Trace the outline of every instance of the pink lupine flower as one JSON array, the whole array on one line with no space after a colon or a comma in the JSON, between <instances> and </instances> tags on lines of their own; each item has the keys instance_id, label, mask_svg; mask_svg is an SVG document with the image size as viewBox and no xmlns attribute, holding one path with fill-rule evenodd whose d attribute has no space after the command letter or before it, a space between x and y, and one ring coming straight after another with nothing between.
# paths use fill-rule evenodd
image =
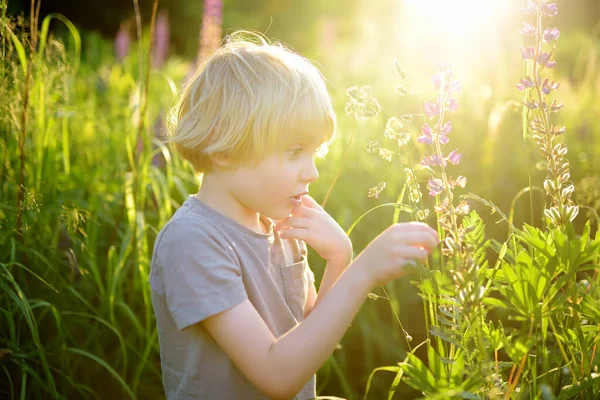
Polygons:
<instances>
[{"instance_id":1,"label":"pink lupine flower","mask_svg":"<svg viewBox=\"0 0 600 400\"><path fill-rule=\"evenodd\" d=\"M421 131L421 135L417 139L418 142L425 144L432 144L433 142L433 138L431 129L428 124L426 124L422 127Z\"/></svg>"},{"instance_id":2,"label":"pink lupine flower","mask_svg":"<svg viewBox=\"0 0 600 400\"><path fill-rule=\"evenodd\" d=\"M429 102L425 102L424 107L424 111L426 116L431 119L440 113L440 110L439 101L436 101L436 103Z\"/></svg>"},{"instance_id":3,"label":"pink lupine flower","mask_svg":"<svg viewBox=\"0 0 600 400\"><path fill-rule=\"evenodd\" d=\"M542 37L542 41L546 43L547 43L553 40L557 40L558 39L560 35L560 30L559 32L558 28L554 27L555 28L549 28L545 29Z\"/></svg>"},{"instance_id":4,"label":"pink lupine flower","mask_svg":"<svg viewBox=\"0 0 600 400\"><path fill-rule=\"evenodd\" d=\"M160 68L164 63L168 57L170 37L170 30L168 18L168 13L161 11L157 17L155 28L153 51L153 66L156 68Z\"/></svg>"},{"instance_id":5,"label":"pink lupine flower","mask_svg":"<svg viewBox=\"0 0 600 400\"><path fill-rule=\"evenodd\" d=\"M428 182L428 186L430 190L429 195L431 196L435 196L441 193L444 189L444 185L442 180L435 178L430 178Z\"/></svg>"},{"instance_id":6,"label":"pink lupine flower","mask_svg":"<svg viewBox=\"0 0 600 400\"><path fill-rule=\"evenodd\" d=\"M552 62L550 60L551 55L549 53L543 52L537 57L537 60L539 64L548 68L552 68L556 65L556 61Z\"/></svg>"},{"instance_id":7,"label":"pink lupine flower","mask_svg":"<svg viewBox=\"0 0 600 400\"><path fill-rule=\"evenodd\" d=\"M523 60L533 59L535 56L535 50L533 47L529 46L525 47L521 46L521 56Z\"/></svg>"},{"instance_id":8,"label":"pink lupine flower","mask_svg":"<svg viewBox=\"0 0 600 400\"><path fill-rule=\"evenodd\" d=\"M452 112L456 111L456 110L458 106L457 100L453 98L449 98L447 102L448 110Z\"/></svg>"},{"instance_id":9,"label":"pink lupine flower","mask_svg":"<svg viewBox=\"0 0 600 400\"><path fill-rule=\"evenodd\" d=\"M440 132L440 134L444 136L451 132L452 130L452 121L449 121L445 123Z\"/></svg>"},{"instance_id":10,"label":"pink lupine flower","mask_svg":"<svg viewBox=\"0 0 600 400\"><path fill-rule=\"evenodd\" d=\"M454 165L457 165L460 161L463 155L456 150L453 150L448 156L447 158L450 163Z\"/></svg>"},{"instance_id":11,"label":"pink lupine flower","mask_svg":"<svg viewBox=\"0 0 600 400\"><path fill-rule=\"evenodd\" d=\"M521 90L525 90L530 88L534 86L535 85L531 78L528 76L524 79L520 79L520 81L521 83L516 85L517 89Z\"/></svg>"},{"instance_id":12,"label":"pink lupine flower","mask_svg":"<svg viewBox=\"0 0 600 400\"><path fill-rule=\"evenodd\" d=\"M532 24L528 23L523 23L523 27L518 31L523 35L528 36L534 36L536 31L536 29Z\"/></svg>"},{"instance_id":13,"label":"pink lupine flower","mask_svg":"<svg viewBox=\"0 0 600 400\"><path fill-rule=\"evenodd\" d=\"M558 9L555 3L551 3L549 4L542 4L540 8L542 12L544 12L546 16L551 17L556 16L558 13Z\"/></svg>"},{"instance_id":14,"label":"pink lupine flower","mask_svg":"<svg viewBox=\"0 0 600 400\"><path fill-rule=\"evenodd\" d=\"M420 163L421 165L426 166L438 166L442 165L445 166L447 165L446 161L436 154L431 154L433 155L426 155Z\"/></svg>"},{"instance_id":15,"label":"pink lupine flower","mask_svg":"<svg viewBox=\"0 0 600 400\"><path fill-rule=\"evenodd\" d=\"M130 34L129 29L130 25L128 20L125 22L121 23L120 27L115 38L114 45L115 54L118 61L122 62L129 52L132 40Z\"/></svg>"},{"instance_id":16,"label":"pink lupine flower","mask_svg":"<svg viewBox=\"0 0 600 400\"><path fill-rule=\"evenodd\" d=\"M528 15L529 15L533 14L537 12L537 8L536 4L533 1L529 1L526 7L522 9L523 14Z\"/></svg>"}]
</instances>

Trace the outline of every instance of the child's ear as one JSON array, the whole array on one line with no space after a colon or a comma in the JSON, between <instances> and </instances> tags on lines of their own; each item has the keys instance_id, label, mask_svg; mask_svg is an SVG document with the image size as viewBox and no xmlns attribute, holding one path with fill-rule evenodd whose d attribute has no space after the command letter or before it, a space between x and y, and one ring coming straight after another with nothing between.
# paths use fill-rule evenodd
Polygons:
<instances>
[{"instance_id":1,"label":"child's ear","mask_svg":"<svg viewBox=\"0 0 600 400\"><path fill-rule=\"evenodd\" d=\"M230 158L228 154L226 153L218 152L220 153L214 153L210 154L210 158L213 165L222 168L228 168L231 164Z\"/></svg>"}]
</instances>

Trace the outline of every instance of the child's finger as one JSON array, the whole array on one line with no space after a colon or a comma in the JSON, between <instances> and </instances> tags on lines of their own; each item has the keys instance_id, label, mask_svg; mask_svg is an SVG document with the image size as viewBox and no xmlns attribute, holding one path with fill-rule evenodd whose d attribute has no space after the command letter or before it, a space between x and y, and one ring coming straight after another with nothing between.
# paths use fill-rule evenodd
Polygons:
<instances>
[{"instance_id":1,"label":"child's finger","mask_svg":"<svg viewBox=\"0 0 600 400\"><path fill-rule=\"evenodd\" d=\"M294 227L295 228L307 228L308 226L308 222L305 218L293 217L289 217L285 219L278 222L274 227L275 230L282 230Z\"/></svg>"},{"instance_id":2,"label":"child's finger","mask_svg":"<svg viewBox=\"0 0 600 400\"><path fill-rule=\"evenodd\" d=\"M295 207L292 209L290 214L295 217L309 217L311 214L312 209L302 204L302 205Z\"/></svg>"},{"instance_id":3,"label":"child's finger","mask_svg":"<svg viewBox=\"0 0 600 400\"><path fill-rule=\"evenodd\" d=\"M320 205L309 195L305 195L301 197L302 201L302 204L306 205L307 207L314 208L320 207Z\"/></svg>"},{"instance_id":4,"label":"child's finger","mask_svg":"<svg viewBox=\"0 0 600 400\"><path fill-rule=\"evenodd\" d=\"M293 238L302 240L307 241L309 235L309 231L307 229L301 228L292 228L284 230L280 233L280 237L283 239L289 238Z\"/></svg>"}]
</instances>

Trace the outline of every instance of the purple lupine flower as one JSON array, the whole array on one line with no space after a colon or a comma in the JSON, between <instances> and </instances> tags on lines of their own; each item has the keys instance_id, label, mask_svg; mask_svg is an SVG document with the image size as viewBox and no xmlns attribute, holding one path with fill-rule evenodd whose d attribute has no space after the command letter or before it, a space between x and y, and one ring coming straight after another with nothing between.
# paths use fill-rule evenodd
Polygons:
<instances>
[{"instance_id":1,"label":"purple lupine flower","mask_svg":"<svg viewBox=\"0 0 600 400\"><path fill-rule=\"evenodd\" d=\"M551 17L558 15L558 9L555 3L550 3L548 4L542 4L540 10L546 14L546 16Z\"/></svg>"},{"instance_id":2,"label":"purple lupine flower","mask_svg":"<svg viewBox=\"0 0 600 400\"><path fill-rule=\"evenodd\" d=\"M426 166L439 166L441 165L445 167L447 165L445 160L440 157L440 156L436 154L431 154L433 155L426 155L420 163L421 165Z\"/></svg>"},{"instance_id":3,"label":"purple lupine flower","mask_svg":"<svg viewBox=\"0 0 600 400\"><path fill-rule=\"evenodd\" d=\"M550 60L551 55L549 53L543 52L537 57L537 61L539 64L548 68L552 68L556 65L556 61L552 62Z\"/></svg>"},{"instance_id":4,"label":"purple lupine flower","mask_svg":"<svg viewBox=\"0 0 600 400\"><path fill-rule=\"evenodd\" d=\"M447 158L450 163L454 165L457 165L460 161L463 155L456 150L453 150L448 156Z\"/></svg>"},{"instance_id":5,"label":"purple lupine flower","mask_svg":"<svg viewBox=\"0 0 600 400\"><path fill-rule=\"evenodd\" d=\"M525 36L534 36L536 31L536 29L532 24L524 22L523 25L523 27L518 32Z\"/></svg>"},{"instance_id":6,"label":"purple lupine flower","mask_svg":"<svg viewBox=\"0 0 600 400\"><path fill-rule=\"evenodd\" d=\"M447 103L448 109L451 113L452 112L456 111L458 104L455 98L448 98Z\"/></svg>"},{"instance_id":7,"label":"purple lupine flower","mask_svg":"<svg viewBox=\"0 0 600 400\"><path fill-rule=\"evenodd\" d=\"M122 22L115 38L114 44L115 54L118 61L123 61L129 52L132 40L130 34L129 29L130 25L128 20L127 22Z\"/></svg>"},{"instance_id":8,"label":"purple lupine flower","mask_svg":"<svg viewBox=\"0 0 600 400\"><path fill-rule=\"evenodd\" d=\"M445 136L452 131L452 121L447 121L449 122L446 122L440 131L440 134L444 136Z\"/></svg>"},{"instance_id":9,"label":"purple lupine flower","mask_svg":"<svg viewBox=\"0 0 600 400\"><path fill-rule=\"evenodd\" d=\"M453 182L455 186L459 186L462 188L464 188L465 187L467 182L467 178L463 176L460 176Z\"/></svg>"},{"instance_id":10,"label":"purple lupine flower","mask_svg":"<svg viewBox=\"0 0 600 400\"><path fill-rule=\"evenodd\" d=\"M456 80L455 80L451 82L448 87L448 92L451 93L455 92L453 93L459 92L462 88L460 81Z\"/></svg>"},{"instance_id":11,"label":"purple lupine flower","mask_svg":"<svg viewBox=\"0 0 600 400\"><path fill-rule=\"evenodd\" d=\"M553 40L557 40L560 36L560 32L558 28L554 27L555 28L549 28L545 29L545 30L542 37L543 42L547 43Z\"/></svg>"},{"instance_id":12,"label":"purple lupine flower","mask_svg":"<svg viewBox=\"0 0 600 400\"><path fill-rule=\"evenodd\" d=\"M525 47L521 46L521 56L523 60L533 59L535 56L535 50L533 47L529 46Z\"/></svg>"},{"instance_id":13,"label":"purple lupine flower","mask_svg":"<svg viewBox=\"0 0 600 400\"><path fill-rule=\"evenodd\" d=\"M521 90L525 90L534 86L535 85L531 78L528 76L524 79L520 79L520 81L521 83L516 85L517 89Z\"/></svg>"},{"instance_id":14,"label":"purple lupine flower","mask_svg":"<svg viewBox=\"0 0 600 400\"><path fill-rule=\"evenodd\" d=\"M417 141L424 144L432 144L433 142L433 138L431 129L428 124L424 124L421 130L421 136L417 137Z\"/></svg>"},{"instance_id":15,"label":"purple lupine flower","mask_svg":"<svg viewBox=\"0 0 600 400\"><path fill-rule=\"evenodd\" d=\"M438 71L441 72L450 71L452 68L452 63L448 62L440 62L438 66Z\"/></svg>"},{"instance_id":16,"label":"purple lupine flower","mask_svg":"<svg viewBox=\"0 0 600 400\"><path fill-rule=\"evenodd\" d=\"M522 9L523 14L528 15L529 15L533 14L537 12L537 8L536 4L532 1L530 0L525 8Z\"/></svg>"},{"instance_id":17,"label":"purple lupine flower","mask_svg":"<svg viewBox=\"0 0 600 400\"><path fill-rule=\"evenodd\" d=\"M436 103L429 102L425 102L424 105L424 111L426 116L431 119L432 118L440 113L440 108L439 101L436 101Z\"/></svg>"},{"instance_id":18,"label":"purple lupine flower","mask_svg":"<svg viewBox=\"0 0 600 400\"><path fill-rule=\"evenodd\" d=\"M428 182L428 186L430 190L429 195L431 196L435 196L441 193L444 189L444 185L442 181L442 180L435 178L430 178Z\"/></svg>"},{"instance_id":19,"label":"purple lupine flower","mask_svg":"<svg viewBox=\"0 0 600 400\"><path fill-rule=\"evenodd\" d=\"M168 57L170 37L170 30L168 18L168 14L162 10L157 17L155 28L153 51L153 66L156 68L160 68L164 63Z\"/></svg>"}]
</instances>

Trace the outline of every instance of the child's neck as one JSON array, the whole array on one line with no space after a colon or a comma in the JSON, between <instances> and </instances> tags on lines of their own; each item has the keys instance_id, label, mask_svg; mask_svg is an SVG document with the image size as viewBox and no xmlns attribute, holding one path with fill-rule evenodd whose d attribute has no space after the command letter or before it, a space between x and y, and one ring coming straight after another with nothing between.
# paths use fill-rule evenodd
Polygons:
<instances>
[{"instance_id":1,"label":"child's neck","mask_svg":"<svg viewBox=\"0 0 600 400\"><path fill-rule=\"evenodd\" d=\"M200 189L195 197L211 208L239 223L253 231L264 234L269 233L267 228L261 220L259 213L248 209L235 198L226 190L216 183L214 178L209 175L205 175Z\"/></svg>"}]
</instances>

